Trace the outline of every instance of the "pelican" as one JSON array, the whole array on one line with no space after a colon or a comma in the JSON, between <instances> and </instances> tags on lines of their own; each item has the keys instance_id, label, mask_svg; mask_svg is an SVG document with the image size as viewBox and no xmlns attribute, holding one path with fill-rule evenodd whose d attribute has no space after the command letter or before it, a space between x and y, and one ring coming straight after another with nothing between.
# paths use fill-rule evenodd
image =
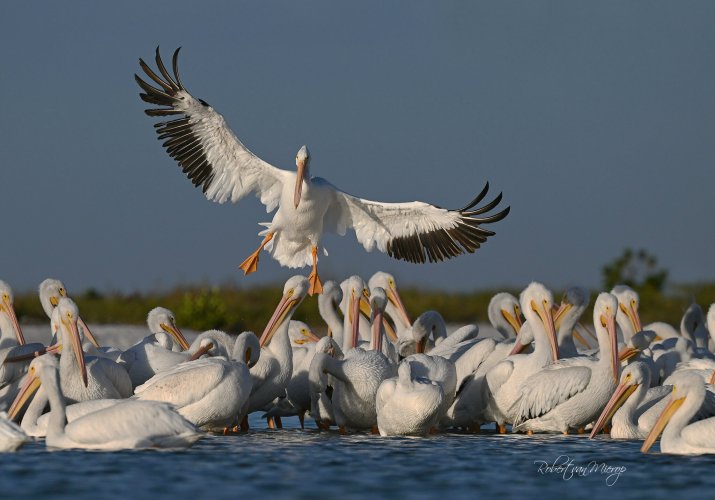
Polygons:
<instances>
[{"instance_id":1,"label":"pelican","mask_svg":"<svg viewBox=\"0 0 715 500\"><path fill-rule=\"evenodd\" d=\"M37 385L38 378L46 392L52 412L47 427L46 445L50 448L112 450L144 448L176 448L190 446L202 436L194 426L172 409L170 405L149 401L123 400L113 405L85 415L67 424L65 400L61 390L61 376L57 359L52 354L46 354L31 361L28 377L27 388Z\"/></svg>"},{"instance_id":2,"label":"pelican","mask_svg":"<svg viewBox=\"0 0 715 500\"><path fill-rule=\"evenodd\" d=\"M588 343L574 330L580 318L588 306L590 298L589 292L583 288L579 287L572 287L567 290L562 299L561 305L554 315L554 321L558 331L557 335L559 355L564 358L578 356L579 353L574 342L574 336L585 346L588 347Z\"/></svg>"},{"instance_id":3,"label":"pelican","mask_svg":"<svg viewBox=\"0 0 715 500\"><path fill-rule=\"evenodd\" d=\"M290 321L293 314L305 297L309 287L308 280L303 276L294 276L285 282L282 297L260 338L261 355L257 364L251 368L251 375L253 382L253 387L249 402L248 413L265 409L277 398L284 396L293 371L292 352L288 333ZM243 421L242 426L247 429L247 422ZM269 419L269 426L273 427L273 421ZM274 423L280 427L279 420Z\"/></svg>"},{"instance_id":4,"label":"pelican","mask_svg":"<svg viewBox=\"0 0 715 500\"><path fill-rule=\"evenodd\" d=\"M377 432L376 393L383 380L395 376L397 368L380 351L353 348L346 352L343 360L333 358L329 353L315 352L309 371L311 401L317 401L326 392L329 385L328 375L332 376L333 391L332 396L332 407L337 425L342 434L347 429L370 429Z\"/></svg>"},{"instance_id":5,"label":"pelican","mask_svg":"<svg viewBox=\"0 0 715 500\"><path fill-rule=\"evenodd\" d=\"M52 313L62 297L69 297L67 290L62 281L51 278L47 278L40 283L38 290L39 299L44 311L49 319L52 319ZM80 330L83 335L95 348L99 348L99 344L89 328L82 318L78 317L78 323ZM53 335L57 332L53 331Z\"/></svg>"},{"instance_id":6,"label":"pelican","mask_svg":"<svg viewBox=\"0 0 715 500\"><path fill-rule=\"evenodd\" d=\"M261 355L258 339L252 332L244 332L237 337L231 357L217 356L198 359L181 363L154 376L135 390L135 398L142 400L160 401L171 403L181 415L198 427L207 430L224 430L238 423L246 414L252 383L249 367L255 366Z\"/></svg>"},{"instance_id":7,"label":"pelican","mask_svg":"<svg viewBox=\"0 0 715 500\"><path fill-rule=\"evenodd\" d=\"M591 432L590 438L592 438L612 419L612 424L609 436L614 439L644 439L655 423L654 409L658 410L657 403L667 396L671 392L671 387L661 386L650 388L650 370L643 362L633 362L624 368L621 374L620 382L611 398L606 405Z\"/></svg>"},{"instance_id":8,"label":"pelican","mask_svg":"<svg viewBox=\"0 0 715 500\"><path fill-rule=\"evenodd\" d=\"M400 331L411 327L412 323L398 291L395 279L392 274L382 271L377 271L368 281L368 287L371 291L376 288L382 288L385 292L387 296L388 302L385 309L385 315L391 320L395 327L394 330L388 321L385 323L387 336L395 343Z\"/></svg>"},{"instance_id":9,"label":"pelican","mask_svg":"<svg viewBox=\"0 0 715 500\"><path fill-rule=\"evenodd\" d=\"M186 91L180 79L177 64L179 49L173 55L173 77L165 67L156 47L156 64L161 76L157 74L140 58L139 65L156 87L135 76L136 81L143 91L139 96L146 102L160 107L144 110L151 117L175 117L170 121L154 125L169 155L175 159L196 187L200 187L208 199L221 203L228 201L236 202L251 192L256 194L269 212L278 207L276 216L259 235L265 236L258 249L239 266L247 274L256 271L260 252L265 248L281 265L294 268L312 265L309 293L321 293L322 287L317 270L318 254L324 250L321 242L322 234L328 231L344 235L348 228L353 229L359 242L369 251L376 248L394 258L419 263L440 261L475 251L494 233L481 226L499 221L509 214L509 207L494 215L482 216L501 203L501 194L481 207L474 208L487 195L488 183L476 198L460 210L448 210L422 202L400 203L381 203L354 197L336 188L324 179L310 176L310 153L304 145L296 155L297 173L276 168L251 153L231 131L221 115L203 100L195 98Z\"/></svg>"},{"instance_id":10,"label":"pelican","mask_svg":"<svg viewBox=\"0 0 715 500\"><path fill-rule=\"evenodd\" d=\"M13 452L20 448L28 439L28 438L24 431L16 424L10 420L5 412L0 412L0 452Z\"/></svg>"},{"instance_id":11,"label":"pelican","mask_svg":"<svg viewBox=\"0 0 715 500\"><path fill-rule=\"evenodd\" d=\"M616 340L616 317L618 305L617 299L609 293L602 293L597 297L594 307L593 315L599 346L600 358L584 357L569 358L553 363L530 377L520 388L520 397L515 403L513 431L550 432L561 432L565 434L573 430L580 430L597 418L613 393L619 380L620 370Z\"/></svg>"},{"instance_id":12,"label":"pelican","mask_svg":"<svg viewBox=\"0 0 715 500\"><path fill-rule=\"evenodd\" d=\"M80 332L78 326L78 319L79 315L77 306L71 299L64 297L59 300L57 307L53 312L53 323L58 326L58 340L62 347L59 366L61 373L62 392L69 403L94 399L113 399L130 397L132 393L132 385L126 370L116 363L108 359L100 357L86 357L82 349Z\"/></svg>"},{"instance_id":13,"label":"pelican","mask_svg":"<svg viewBox=\"0 0 715 500\"><path fill-rule=\"evenodd\" d=\"M341 287L335 282L331 280L324 283L323 292L318 298L318 304L319 314L328 327L328 336L339 338L342 342L343 334L343 322L338 313L338 307L343 299L343 293Z\"/></svg>"},{"instance_id":14,"label":"pelican","mask_svg":"<svg viewBox=\"0 0 715 500\"><path fill-rule=\"evenodd\" d=\"M11 288L6 282L0 280L0 349L22 345L26 343L14 309L14 297ZM10 332L14 332L14 337Z\"/></svg>"},{"instance_id":15,"label":"pelican","mask_svg":"<svg viewBox=\"0 0 715 500\"><path fill-rule=\"evenodd\" d=\"M409 358L401 362L397 370L397 377L384 380L377 391L376 400L377 426L381 436L405 435L410 436L424 436L436 425L443 411L445 395L440 384L427 378L419 376L413 373L413 361Z\"/></svg>"},{"instance_id":16,"label":"pelican","mask_svg":"<svg viewBox=\"0 0 715 500\"><path fill-rule=\"evenodd\" d=\"M710 454L715 453L715 418L709 418L691 423L691 419L696 415L706 397L706 388L701 378L693 374L685 374L678 384L672 386L672 392L667 404L642 445L641 451L645 453L650 449L658 437L663 433L660 444L661 452L671 454Z\"/></svg>"},{"instance_id":17,"label":"pelican","mask_svg":"<svg viewBox=\"0 0 715 500\"><path fill-rule=\"evenodd\" d=\"M506 432L504 424L513 421L515 416L513 406L520 396L520 389L523 382L527 380L546 365L558 359L557 342L552 313L553 297L550 291L540 283L532 282L520 295L521 308L534 336L534 351L529 354L517 354L509 356L491 369L486 375L488 395L484 396L487 400L486 417L483 421L496 421L500 433Z\"/></svg>"},{"instance_id":18,"label":"pelican","mask_svg":"<svg viewBox=\"0 0 715 500\"><path fill-rule=\"evenodd\" d=\"M711 352L715 352L715 302L709 307L706 319L707 323L707 327L709 332L710 337L708 345Z\"/></svg>"},{"instance_id":19,"label":"pelican","mask_svg":"<svg viewBox=\"0 0 715 500\"><path fill-rule=\"evenodd\" d=\"M151 334L123 352L118 361L125 366L134 387L140 385L157 373L170 368L181 362L188 360L188 356L173 351L174 340L178 344L182 351L190 347L184 336L177 326L174 314L168 309L161 307L156 307L149 312L147 318L147 325Z\"/></svg>"},{"instance_id":20,"label":"pelican","mask_svg":"<svg viewBox=\"0 0 715 500\"><path fill-rule=\"evenodd\" d=\"M631 336L643 330L638 310L639 306L639 296L635 291L626 285L617 285L609 292L615 296L618 302L618 312L616 316L616 321L620 331L624 344L630 340Z\"/></svg>"},{"instance_id":21,"label":"pelican","mask_svg":"<svg viewBox=\"0 0 715 500\"><path fill-rule=\"evenodd\" d=\"M690 339L695 344L697 348L703 348L707 347L709 336L706 324L705 315L701 307L696 303L692 303L687 309L682 317L680 327L681 335Z\"/></svg>"},{"instance_id":22,"label":"pelican","mask_svg":"<svg viewBox=\"0 0 715 500\"><path fill-rule=\"evenodd\" d=\"M515 338L522 326L521 313L519 302L511 293L501 292L494 295L490 301L487 310L487 315L489 320L492 325L499 333L503 339Z\"/></svg>"}]
</instances>

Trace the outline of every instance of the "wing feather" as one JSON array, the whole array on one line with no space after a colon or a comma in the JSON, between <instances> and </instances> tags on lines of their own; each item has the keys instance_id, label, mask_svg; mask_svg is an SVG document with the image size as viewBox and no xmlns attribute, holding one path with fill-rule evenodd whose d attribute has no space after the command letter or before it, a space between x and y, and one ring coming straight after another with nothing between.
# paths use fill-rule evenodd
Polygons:
<instances>
[{"instance_id":1,"label":"wing feather","mask_svg":"<svg viewBox=\"0 0 715 500\"><path fill-rule=\"evenodd\" d=\"M184 87L179 77L178 66L178 48L174 53L172 60L173 77L164 65L157 46L156 53L156 63L160 76L141 59L139 65L149 79L159 87L151 85L135 74L135 79L142 91L140 98L150 104L163 107L146 109L145 113L150 116L166 116L183 115L172 120L154 124L157 134L168 154L175 159L183 171L196 187L200 187L208 199L221 203L228 201L237 202L249 193L255 193L270 212L278 206L283 184L290 174L263 161L244 146L227 125L223 117L204 101L193 97Z\"/></svg>"},{"instance_id":2,"label":"wing feather","mask_svg":"<svg viewBox=\"0 0 715 500\"><path fill-rule=\"evenodd\" d=\"M353 229L359 242L369 251L376 248L394 258L414 263L436 262L452 258L465 253L474 253L494 232L481 226L500 221L508 215L510 207L492 215L480 216L496 207L502 200L501 192L495 199L476 209L470 210L486 197L489 187L488 182L477 197L460 210L450 210L419 201L404 203L384 203L358 198L339 190L321 178L313 178L311 182L332 188L335 196L324 225L324 230L344 234L347 228Z\"/></svg>"}]
</instances>

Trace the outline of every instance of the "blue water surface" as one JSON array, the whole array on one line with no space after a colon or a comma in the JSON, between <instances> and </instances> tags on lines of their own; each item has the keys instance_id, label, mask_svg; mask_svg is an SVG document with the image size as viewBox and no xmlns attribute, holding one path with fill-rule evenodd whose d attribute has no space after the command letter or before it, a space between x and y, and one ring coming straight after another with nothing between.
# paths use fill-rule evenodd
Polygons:
<instances>
[{"instance_id":1,"label":"blue water surface","mask_svg":"<svg viewBox=\"0 0 715 500\"><path fill-rule=\"evenodd\" d=\"M47 451L43 441L30 442L17 453L0 454L0 488L3 497L114 498L242 498L261 494L273 498L434 498L440 496L447 498L518 498L538 494L540 498L603 498L617 494L619 499L640 498L709 498L715 490L715 456L689 457L660 455L656 449L646 456L639 451L642 442L616 442L605 436L590 441L586 436L549 436L495 435L491 429L476 435L450 433L421 438L388 438L367 434L341 436L336 432L320 432L311 424L301 431L296 418L284 419L284 430L268 430L258 415L251 417L252 428L246 435L208 436L188 450L107 452Z\"/></svg>"}]
</instances>

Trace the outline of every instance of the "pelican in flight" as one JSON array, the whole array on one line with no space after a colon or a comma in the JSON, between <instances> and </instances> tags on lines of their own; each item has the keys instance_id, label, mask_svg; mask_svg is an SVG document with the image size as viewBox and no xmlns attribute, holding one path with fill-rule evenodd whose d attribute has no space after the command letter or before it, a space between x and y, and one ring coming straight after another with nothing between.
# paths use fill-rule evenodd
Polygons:
<instances>
[{"instance_id":1,"label":"pelican in flight","mask_svg":"<svg viewBox=\"0 0 715 500\"><path fill-rule=\"evenodd\" d=\"M493 215L485 215L501 202L502 195L478 208L488 192L488 183L475 199L459 210L449 210L423 202L385 203L358 198L341 191L324 179L310 176L310 153L304 145L296 155L296 173L274 167L249 151L233 133L222 116L203 100L195 98L185 88L180 79L177 63L179 48L173 54L173 77L166 68L156 47L157 74L140 58L139 65L154 86L134 75L143 92L139 94L142 100L158 107L144 110L151 117L172 117L169 121L155 124L156 131L168 154L173 157L194 185L201 188L207 198L220 203L237 202L249 193L255 193L270 212L279 207L273 219L259 235L265 236L258 249L239 266L247 274L256 271L260 252L264 247L282 266L297 268L312 265L309 294L320 293L323 288L317 271L318 254L324 250L321 243L322 233L329 232L344 235L348 228L353 229L359 242L369 251L376 247L391 257L415 263L435 262L474 252L494 233L482 226L502 220L509 212L509 207Z\"/></svg>"}]
</instances>

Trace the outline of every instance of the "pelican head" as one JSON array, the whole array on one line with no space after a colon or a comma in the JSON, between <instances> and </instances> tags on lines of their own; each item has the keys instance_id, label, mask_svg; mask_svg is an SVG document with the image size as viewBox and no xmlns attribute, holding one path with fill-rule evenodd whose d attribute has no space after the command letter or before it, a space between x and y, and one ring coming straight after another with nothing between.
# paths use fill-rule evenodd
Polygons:
<instances>
[{"instance_id":1,"label":"pelican head","mask_svg":"<svg viewBox=\"0 0 715 500\"><path fill-rule=\"evenodd\" d=\"M347 307L345 313L351 326L352 346L356 348L359 337L360 314L362 314L367 318L371 318L371 312L369 300L370 294L368 289L363 279L359 276L353 275L341 284L343 291L343 300L347 300Z\"/></svg>"},{"instance_id":2,"label":"pelican head","mask_svg":"<svg viewBox=\"0 0 715 500\"><path fill-rule=\"evenodd\" d=\"M14 329L16 338L19 345L23 345L26 343L20 327L14 308L14 296L11 288L5 281L0 281L0 317L4 322L9 321Z\"/></svg>"},{"instance_id":3,"label":"pelican head","mask_svg":"<svg viewBox=\"0 0 715 500\"><path fill-rule=\"evenodd\" d=\"M149 312L147 318L147 324L150 331L155 334L157 333L164 332L168 334L180 345L182 350L186 350L189 348L189 344L182 333L176 325L175 315L168 309L161 307L156 307Z\"/></svg>"},{"instance_id":4,"label":"pelican head","mask_svg":"<svg viewBox=\"0 0 715 500\"><path fill-rule=\"evenodd\" d=\"M245 362L248 367L250 368L256 365L260 358L260 345L259 340L253 332L242 332L236 339L233 350L233 359Z\"/></svg>"},{"instance_id":5,"label":"pelican head","mask_svg":"<svg viewBox=\"0 0 715 500\"><path fill-rule=\"evenodd\" d=\"M8 417L12 420L16 418L25 404L35 393L39 388L41 384L40 376L47 381L52 380L53 384L59 386L58 374L59 368L59 362L56 356L52 354L44 354L33 359L28 368L28 371L15 399L10 407L8 411Z\"/></svg>"},{"instance_id":6,"label":"pelican head","mask_svg":"<svg viewBox=\"0 0 715 500\"><path fill-rule=\"evenodd\" d=\"M616 412L628 399L631 395L639 386L643 386L647 388L650 386L650 372L645 364L641 362L633 362L626 367L621 374L620 382L596 423L589 437L593 438L613 416Z\"/></svg>"},{"instance_id":7,"label":"pelican head","mask_svg":"<svg viewBox=\"0 0 715 500\"><path fill-rule=\"evenodd\" d=\"M300 202L302 191L303 181L307 181L310 179L309 170L310 153L307 146L303 145L297 153L296 158L297 175L294 193L294 206L296 210Z\"/></svg>"},{"instance_id":8,"label":"pelican head","mask_svg":"<svg viewBox=\"0 0 715 500\"><path fill-rule=\"evenodd\" d=\"M75 353L75 357L80 369L82 379L85 387L88 387L88 379L83 350L78 325L79 314L77 305L69 298L64 297L59 300L58 305L54 314L56 314L60 325L59 328L62 333L61 340L64 349L69 340Z\"/></svg>"},{"instance_id":9,"label":"pelican head","mask_svg":"<svg viewBox=\"0 0 715 500\"><path fill-rule=\"evenodd\" d=\"M656 332L649 330L644 330L633 335L626 346L619 353L619 360L623 362L627 361L634 357L646 349L648 349L652 343L662 340L660 336L658 336Z\"/></svg>"},{"instance_id":10,"label":"pelican head","mask_svg":"<svg viewBox=\"0 0 715 500\"><path fill-rule=\"evenodd\" d=\"M688 410L682 410L687 414L682 417L688 417L688 421L701 405L705 397L706 388L702 379L699 375L692 373L683 373L672 386L672 391L670 399L667 405L664 409L642 445L641 451L646 454L663 431L670 420L680 407L685 403L686 399L691 398L690 401L697 402L697 405L689 404ZM690 412L690 416L686 415Z\"/></svg>"},{"instance_id":11,"label":"pelican head","mask_svg":"<svg viewBox=\"0 0 715 500\"><path fill-rule=\"evenodd\" d=\"M518 301L511 293L502 292L494 295L491 299L489 303L487 312L490 323L495 327L504 338L511 338L517 335L522 326L521 309ZM513 329L513 336L511 334Z\"/></svg>"},{"instance_id":12,"label":"pelican head","mask_svg":"<svg viewBox=\"0 0 715 500\"><path fill-rule=\"evenodd\" d=\"M389 302L388 307L392 308L396 313L395 320L400 319L404 327L409 327L412 323L409 318L409 316L398 292L395 279L393 275L389 273L381 271L377 271L368 281L368 285L371 290L379 286L385 290ZM389 310L387 314L391 314Z\"/></svg>"},{"instance_id":13,"label":"pelican head","mask_svg":"<svg viewBox=\"0 0 715 500\"><path fill-rule=\"evenodd\" d=\"M562 321L565 315L574 308L582 312L587 307L590 298L589 293L587 290L581 287L570 287L564 294L558 310L554 314L554 319L556 327L559 328Z\"/></svg>"},{"instance_id":14,"label":"pelican head","mask_svg":"<svg viewBox=\"0 0 715 500\"><path fill-rule=\"evenodd\" d=\"M533 325L542 324L547 335L548 340L551 346L552 356L554 361L558 359L558 348L555 328L552 311L553 305L553 295L545 286L537 282L532 282L520 295L520 302L523 313L529 324Z\"/></svg>"},{"instance_id":15,"label":"pelican head","mask_svg":"<svg viewBox=\"0 0 715 500\"><path fill-rule=\"evenodd\" d=\"M303 344L316 342L320 339L307 324L301 321L290 320L288 333L292 346L302 346Z\"/></svg>"},{"instance_id":16,"label":"pelican head","mask_svg":"<svg viewBox=\"0 0 715 500\"><path fill-rule=\"evenodd\" d=\"M51 318L53 310L58 304L60 298L68 296L65 286L60 280L49 278L41 282L39 286L39 298L44 311L49 318Z\"/></svg>"},{"instance_id":17,"label":"pelican head","mask_svg":"<svg viewBox=\"0 0 715 500\"><path fill-rule=\"evenodd\" d=\"M598 295L594 305L593 316L594 323L599 341L600 353L601 358L608 355L603 343L607 342L610 348L610 352L612 372L615 382L618 383L620 367L619 355L617 345L616 319L619 303L615 296L609 293L603 292Z\"/></svg>"},{"instance_id":18,"label":"pelican head","mask_svg":"<svg viewBox=\"0 0 715 500\"><path fill-rule=\"evenodd\" d=\"M696 303L692 303L687 309L682 317L680 326L681 332L687 335L693 340L695 340L694 332L706 322L702 308Z\"/></svg>"},{"instance_id":19,"label":"pelican head","mask_svg":"<svg viewBox=\"0 0 715 500\"><path fill-rule=\"evenodd\" d=\"M642 331L642 326L638 311L639 305L639 294L627 285L616 285L611 291L618 301L618 312L616 320L622 331L632 331L633 334ZM624 338L624 342L629 339Z\"/></svg>"},{"instance_id":20,"label":"pelican head","mask_svg":"<svg viewBox=\"0 0 715 500\"><path fill-rule=\"evenodd\" d=\"M282 297L259 340L260 346L263 347L267 345L277 331L286 321L290 321L291 316L305 297L309 288L309 284L308 279L304 276L298 275L290 278L285 283Z\"/></svg>"}]
</instances>

